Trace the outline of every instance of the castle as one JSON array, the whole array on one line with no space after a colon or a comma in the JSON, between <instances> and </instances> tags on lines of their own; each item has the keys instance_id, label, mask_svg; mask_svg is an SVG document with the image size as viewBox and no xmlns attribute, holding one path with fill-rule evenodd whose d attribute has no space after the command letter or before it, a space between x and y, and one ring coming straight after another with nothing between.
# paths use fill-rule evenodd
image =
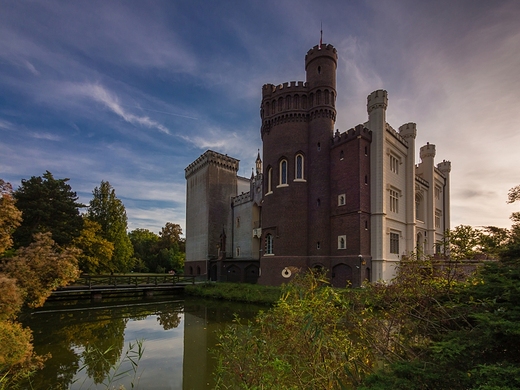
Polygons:
<instances>
[{"instance_id":1,"label":"castle","mask_svg":"<svg viewBox=\"0 0 520 390\"><path fill-rule=\"evenodd\" d=\"M332 286L359 285L366 279L371 281L390 280L394 275L396 263L412 252L433 255L442 251L443 232L450 228L450 161L444 161L434 165L435 145L427 144L420 148L420 162L416 164L416 123L405 123L396 130L386 122L387 92L383 90L372 92L367 99L368 121L345 132L334 131L335 119L337 51L332 45L318 45L309 50L305 58L306 81L285 83L280 85L265 84L262 89L261 113L262 159L258 153L255 170L250 178L238 177L239 160L208 150L185 169L187 184L185 274L206 275L210 280L255 282L271 285L278 285L291 279L298 270L313 268L327 269Z\"/></svg>"}]
</instances>

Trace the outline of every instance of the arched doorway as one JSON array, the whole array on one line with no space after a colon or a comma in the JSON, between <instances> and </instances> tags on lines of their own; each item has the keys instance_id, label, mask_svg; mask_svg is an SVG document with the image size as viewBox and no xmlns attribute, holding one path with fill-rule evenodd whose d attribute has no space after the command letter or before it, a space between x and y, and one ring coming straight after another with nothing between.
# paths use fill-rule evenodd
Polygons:
<instances>
[{"instance_id":1,"label":"arched doorway","mask_svg":"<svg viewBox=\"0 0 520 390\"><path fill-rule=\"evenodd\" d=\"M256 265L252 264L245 268L245 282L254 284L258 282L257 281L259 276L259 267Z\"/></svg>"},{"instance_id":2,"label":"arched doorway","mask_svg":"<svg viewBox=\"0 0 520 390\"><path fill-rule=\"evenodd\" d=\"M352 268L345 264L339 264L334 266L332 270L332 287L341 287L343 288L347 286L347 284L352 285Z\"/></svg>"},{"instance_id":3,"label":"arched doorway","mask_svg":"<svg viewBox=\"0 0 520 390\"><path fill-rule=\"evenodd\" d=\"M230 282L240 282L241 280L241 271L239 267L235 265L232 265L227 268L226 276L227 274L227 281Z\"/></svg>"}]
</instances>

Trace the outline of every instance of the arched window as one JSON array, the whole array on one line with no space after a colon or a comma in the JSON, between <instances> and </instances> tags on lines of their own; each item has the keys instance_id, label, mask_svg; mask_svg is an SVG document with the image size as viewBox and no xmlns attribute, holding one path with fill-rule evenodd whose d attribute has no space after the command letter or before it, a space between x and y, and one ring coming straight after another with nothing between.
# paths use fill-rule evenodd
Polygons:
<instances>
[{"instance_id":1,"label":"arched window","mask_svg":"<svg viewBox=\"0 0 520 390\"><path fill-rule=\"evenodd\" d=\"M279 179L280 177L279 183L280 185L287 184L287 160L283 160L280 162L280 166Z\"/></svg>"},{"instance_id":2,"label":"arched window","mask_svg":"<svg viewBox=\"0 0 520 390\"><path fill-rule=\"evenodd\" d=\"M278 100L278 110L280 113L283 109L283 99L281 96Z\"/></svg>"},{"instance_id":3,"label":"arched window","mask_svg":"<svg viewBox=\"0 0 520 390\"><path fill-rule=\"evenodd\" d=\"M267 234L265 238L265 254L273 254L273 237L271 234Z\"/></svg>"},{"instance_id":4,"label":"arched window","mask_svg":"<svg viewBox=\"0 0 520 390\"><path fill-rule=\"evenodd\" d=\"M424 210L423 199L422 194L418 193L417 193L415 197L416 219L421 221L425 221L424 216Z\"/></svg>"},{"instance_id":5,"label":"arched window","mask_svg":"<svg viewBox=\"0 0 520 390\"><path fill-rule=\"evenodd\" d=\"M275 114L276 105L276 101L274 100L273 99L271 106L271 114Z\"/></svg>"},{"instance_id":6,"label":"arched window","mask_svg":"<svg viewBox=\"0 0 520 390\"><path fill-rule=\"evenodd\" d=\"M329 91L327 90L324 91L325 100L325 104L329 104L329 96L330 98Z\"/></svg>"},{"instance_id":7,"label":"arched window","mask_svg":"<svg viewBox=\"0 0 520 390\"><path fill-rule=\"evenodd\" d=\"M322 94L321 90L318 90L316 93L316 104L319 105L321 104L321 92Z\"/></svg>"},{"instance_id":8,"label":"arched window","mask_svg":"<svg viewBox=\"0 0 520 390\"><path fill-rule=\"evenodd\" d=\"M304 160L303 155L299 154L296 156L295 167L295 179L298 179L303 180L304 178Z\"/></svg>"},{"instance_id":9,"label":"arched window","mask_svg":"<svg viewBox=\"0 0 520 390\"><path fill-rule=\"evenodd\" d=\"M335 99L334 92L331 92L330 95L331 101L333 108L335 105Z\"/></svg>"},{"instance_id":10,"label":"arched window","mask_svg":"<svg viewBox=\"0 0 520 390\"><path fill-rule=\"evenodd\" d=\"M294 98L293 103L293 107L294 109L298 109L299 107L299 95L295 95Z\"/></svg>"},{"instance_id":11,"label":"arched window","mask_svg":"<svg viewBox=\"0 0 520 390\"><path fill-rule=\"evenodd\" d=\"M309 107L313 107L314 105L314 95L312 92L309 96Z\"/></svg>"},{"instance_id":12,"label":"arched window","mask_svg":"<svg viewBox=\"0 0 520 390\"><path fill-rule=\"evenodd\" d=\"M270 103L268 102L266 102L265 111L264 111L266 115L270 115Z\"/></svg>"},{"instance_id":13,"label":"arched window","mask_svg":"<svg viewBox=\"0 0 520 390\"><path fill-rule=\"evenodd\" d=\"M267 193L271 193L272 191L272 167L270 167L268 168L267 179Z\"/></svg>"},{"instance_id":14,"label":"arched window","mask_svg":"<svg viewBox=\"0 0 520 390\"><path fill-rule=\"evenodd\" d=\"M292 101L291 100L291 96L288 96L284 99L286 99L286 109L291 109L291 105Z\"/></svg>"},{"instance_id":15,"label":"arched window","mask_svg":"<svg viewBox=\"0 0 520 390\"><path fill-rule=\"evenodd\" d=\"M307 108L307 97L308 96L304 95L302 97L302 108L305 109Z\"/></svg>"}]
</instances>

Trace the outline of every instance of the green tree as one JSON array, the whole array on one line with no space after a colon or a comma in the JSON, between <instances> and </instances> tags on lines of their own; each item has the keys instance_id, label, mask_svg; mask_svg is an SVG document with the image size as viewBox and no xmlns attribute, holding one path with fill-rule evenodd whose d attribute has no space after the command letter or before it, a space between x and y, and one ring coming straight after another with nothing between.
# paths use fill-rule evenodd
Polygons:
<instances>
[{"instance_id":1,"label":"green tree","mask_svg":"<svg viewBox=\"0 0 520 390\"><path fill-rule=\"evenodd\" d=\"M129 237L134 249L134 256L136 259L136 269L139 264L139 271L147 272L148 271L155 271L157 266L157 245L159 241L159 236L153 232L147 229L138 228L129 233Z\"/></svg>"},{"instance_id":2,"label":"green tree","mask_svg":"<svg viewBox=\"0 0 520 390\"><path fill-rule=\"evenodd\" d=\"M163 266L167 270L173 269L179 271L184 269L185 251L185 239L181 237L182 235L182 229L180 225L169 222L167 222L159 234L160 235L160 239L158 243L159 251L158 256L159 260L159 264Z\"/></svg>"},{"instance_id":3,"label":"green tree","mask_svg":"<svg viewBox=\"0 0 520 390\"><path fill-rule=\"evenodd\" d=\"M73 242L74 246L80 249L82 253L79 257L79 267L82 272L97 274L112 271L110 266L114 250L114 244L101 236L101 226L96 222L92 221L87 218L84 218L84 226L80 236L76 237Z\"/></svg>"},{"instance_id":4,"label":"green tree","mask_svg":"<svg viewBox=\"0 0 520 390\"><path fill-rule=\"evenodd\" d=\"M449 248L450 258L453 260L459 260L474 259L476 255L482 253L481 249L482 235L481 231L468 225L459 225L445 234L447 240L449 244Z\"/></svg>"},{"instance_id":5,"label":"green tree","mask_svg":"<svg viewBox=\"0 0 520 390\"><path fill-rule=\"evenodd\" d=\"M0 255L6 250L10 248L13 244L12 235L14 231L20 224L22 219L21 216L22 213L16 208L11 184L4 181L5 180L0 179Z\"/></svg>"},{"instance_id":6,"label":"green tree","mask_svg":"<svg viewBox=\"0 0 520 390\"><path fill-rule=\"evenodd\" d=\"M87 213L88 218L93 221L98 223L101 227L102 236L114 245L114 249L111 262L109 266L110 272L129 272L133 267L134 262L133 255L133 247L127 232L127 217L125 208L121 200L117 198L114 188L108 182L102 181L99 187L96 187L93 192L93 198L90 202Z\"/></svg>"},{"instance_id":7,"label":"green tree","mask_svg":"<svg viewBox=\"0 0 520 390\"><path fill-rule=\"evenodd\" d=\"M22 212L23 221L13 234L14 243L16 248L29 245L35 233L51 232L53 240L60 246L68 246L75 237L79 236L82 226L82 220L79 209L86 206L77 202L78 197L69 184L67 179L55 179L50 172L46 171L42 177L32 177L28 180L22 180L21 185L14 193L17 208Z\"/></svg>"}]
</instances>

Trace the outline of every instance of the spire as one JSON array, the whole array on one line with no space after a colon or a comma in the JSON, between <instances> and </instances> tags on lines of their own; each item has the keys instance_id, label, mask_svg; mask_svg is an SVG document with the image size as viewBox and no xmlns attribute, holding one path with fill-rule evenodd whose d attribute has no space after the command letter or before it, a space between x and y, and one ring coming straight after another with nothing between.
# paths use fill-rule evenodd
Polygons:
<instances>
[{"instance_id":1,"label":"spire","mask_svg":"<svg viewBox=\"0 0 520 390\"><path fill-rule=\"evenodd\" d=\"M258 152L256 160L256 173L257 175L261 173L262 173L262 161L260 157L259 149L258 148Z\"/></svg>"}]
</instances>

